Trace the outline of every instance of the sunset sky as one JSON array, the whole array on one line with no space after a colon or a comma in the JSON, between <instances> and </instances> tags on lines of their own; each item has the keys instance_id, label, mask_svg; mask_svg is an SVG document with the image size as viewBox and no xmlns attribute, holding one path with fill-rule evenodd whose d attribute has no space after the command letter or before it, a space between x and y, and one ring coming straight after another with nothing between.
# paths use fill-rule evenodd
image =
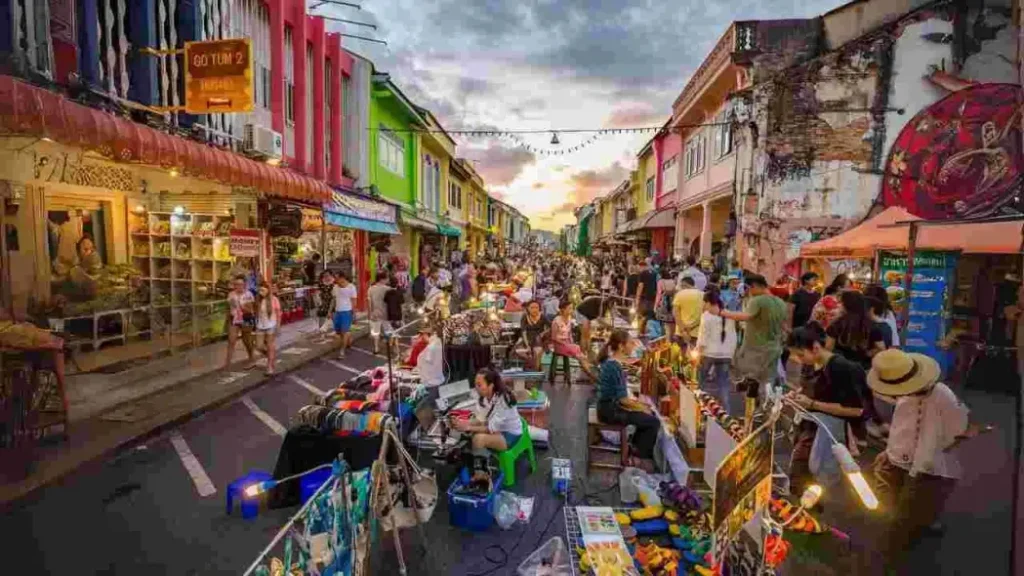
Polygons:
<instances>
[{"instance_id":1,"label":"sunset sky","mask_svg":"<svg viewBox=\"0 0 1024 576\"><path fill-rule=\"evenodd\" d=\"M363 9L324 4L312 13L378 24L378 30L331 22L330 30L386 39L387 47L344 38L345 46L373 60L379 71L386 72L418 104L431 110L447 129L580 129L661 125L671 113L671 103L732 20L814 17L843 3L839 0L523 0L355 0ZM530 216L533 228L555 230L575 221L571 209L615 188L636 164L635 155L651 135L606 135L577 153L553 157L532 154L509 139L458 137L459 155L474 162L492 192ZM523 136L531 146L550 150L550 133ZM560 148L587 140L588 135L562 134Z\"/></svg>"}]
</instances>

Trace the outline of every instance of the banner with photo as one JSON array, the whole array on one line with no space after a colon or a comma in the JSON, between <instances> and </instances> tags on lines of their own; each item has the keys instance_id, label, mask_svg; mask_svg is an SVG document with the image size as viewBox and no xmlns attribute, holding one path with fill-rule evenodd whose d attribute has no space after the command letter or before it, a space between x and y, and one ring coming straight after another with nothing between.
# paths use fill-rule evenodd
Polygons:
<instances>
[{"instance_id":1,"label":"banner with photo","mask_svg":"<svg viewBox=\"0 0 1024 576\"><path fill-rule=\"evenodd\" d=\"M771 476L773 461L773 447L774 437L771 426L767 423L752 433L728 454L716 470L712 506L713 550L716 565L724 560L730 543L746 524L767 508L771 494Z\"/></svg>"}]
</instances>

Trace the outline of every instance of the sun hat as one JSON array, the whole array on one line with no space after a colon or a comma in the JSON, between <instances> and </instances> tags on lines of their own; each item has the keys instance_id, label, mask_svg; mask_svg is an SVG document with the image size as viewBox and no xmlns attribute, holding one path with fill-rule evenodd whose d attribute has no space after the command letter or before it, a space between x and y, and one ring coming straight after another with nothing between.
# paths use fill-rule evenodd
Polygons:
<instances>
[{"instance_id":1,"label":"sun hat","mask_svg":"<svg viewBox=\"0 0 1024 576\"><path fill-rule=\"evenodd\" d=\"M910 395L929 387L937 381L941 374L941 369L935 360L925 355L916 353L907 353L897 349L890 349L879 353L872 359L872 367L867 376L867 383L874 392L891 397Z\"/></svg>"}]
</instances>

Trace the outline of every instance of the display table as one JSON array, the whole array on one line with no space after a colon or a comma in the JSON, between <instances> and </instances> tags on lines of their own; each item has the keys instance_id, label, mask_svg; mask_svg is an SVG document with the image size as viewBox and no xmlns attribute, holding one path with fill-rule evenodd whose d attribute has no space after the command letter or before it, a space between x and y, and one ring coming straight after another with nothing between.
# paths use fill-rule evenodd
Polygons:
<instances>
[{"instance_id":1,"label":"display table","mask_svg":"<svg viewBox=\"0 0 1024 576\"><path fill-rule=\"evenodd\" d=\"M379 455L382 441L382 436L340 437L323 433L311 426L298 426L288 431L283 441L273 473L273 478L277 479L300 473L337 460L341 454L352 470L358 471L370 467ZM278 485L270 491L267 500L269 508L279 508L297 505L299 501L299 481L298 479Z\"/></svg>"}]
</instances>

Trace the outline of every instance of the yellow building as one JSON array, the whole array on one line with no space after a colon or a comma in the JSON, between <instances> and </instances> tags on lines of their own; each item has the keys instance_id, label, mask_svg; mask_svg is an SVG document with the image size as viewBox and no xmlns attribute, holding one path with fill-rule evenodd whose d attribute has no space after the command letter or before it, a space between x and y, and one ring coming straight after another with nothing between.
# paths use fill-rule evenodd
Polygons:
<instances>
[{"instance_id":1,"label":"yellow building","mask_svg":"<svg viewBox=\"0 0 1024 576\"><path fill-rule=\"evenodd\" d=\"M470 256L475 259L482 255L486 247L488 234L488 214L489 200L483 180L477 173L470 162L464 159L457 159L459 168L468 175L467 186L465 190L464 207L467 223L467 239L466 248Z\"/></svg>"},{"instance_id":2,"label":"yellow building","mask_svg":"<svg viewBox=\"0 0 1024 576\"><path fill-rule=\"evenodd\" d=\"M635 179L639 188L638 193L635 199L636 217L639 218L654 209L655 205L657 162L653 144L653 137L639 152Z\"/></svg>"},{"instance_id":3,"label":"yellow building","mask_svg":"<svg viewBox=\"0 0 1024 576\"><path fill-rule=\"evenodd\" d=\"M416 132L417 143L416 149L422 152L417 164L419 188L417 194L417 216L436 225L436 232L422 232L415 252L419 255L421 267L427 268L431 262L439 259L447 261L449 253L459 247L459 238L463 233L461 229L452 225L448 213L451 159L455 158L456 144L429 110L417 107L418 111L425 120L426 131Z\"/></svg>"}]
</instances>

